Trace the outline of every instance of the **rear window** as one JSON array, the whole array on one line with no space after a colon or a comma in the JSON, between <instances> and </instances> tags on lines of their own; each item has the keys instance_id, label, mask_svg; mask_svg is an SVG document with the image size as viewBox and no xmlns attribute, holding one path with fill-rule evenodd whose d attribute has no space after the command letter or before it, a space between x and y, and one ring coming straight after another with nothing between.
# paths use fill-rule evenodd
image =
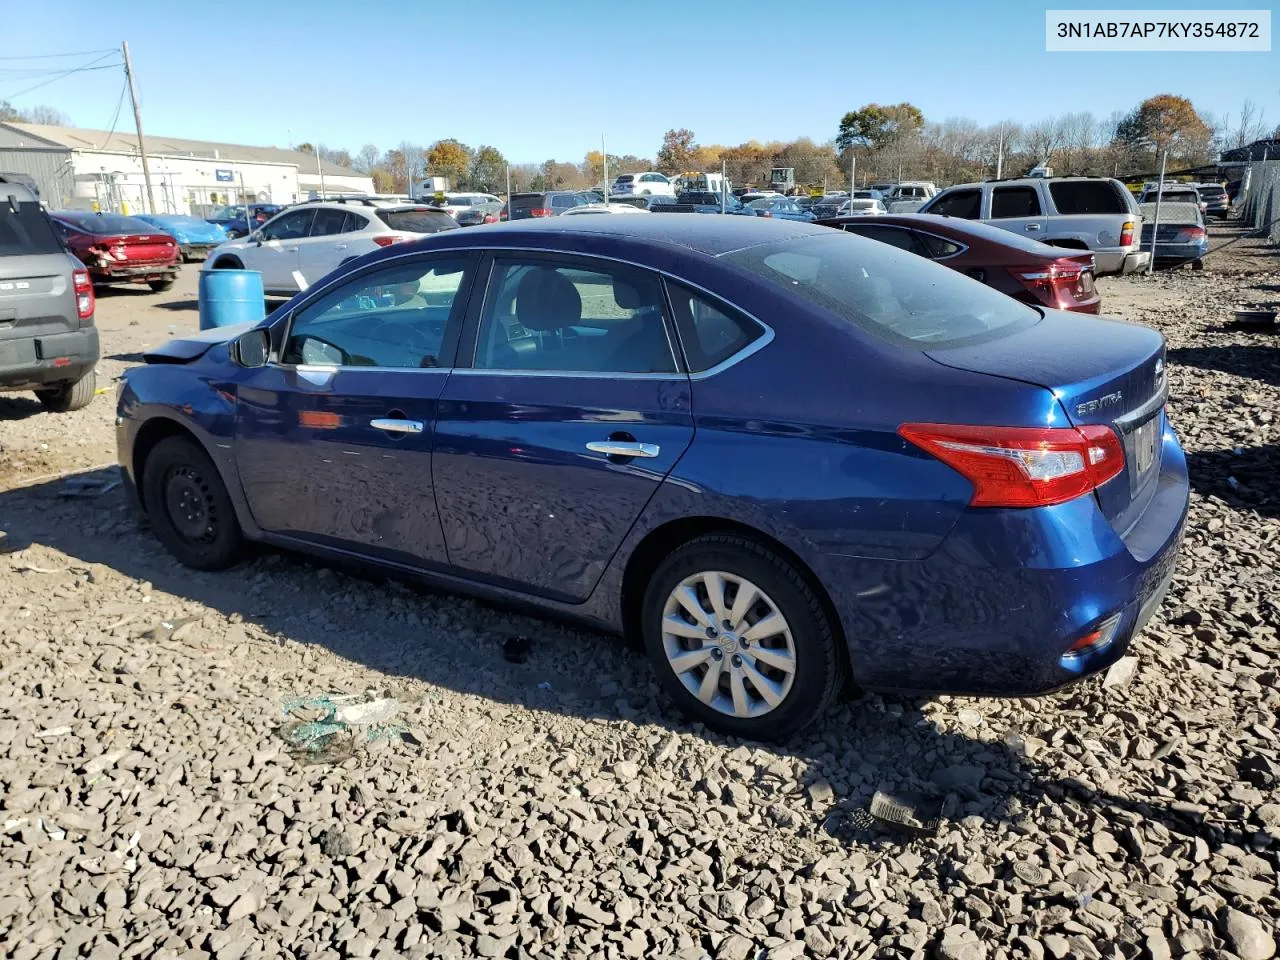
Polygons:
<instances>
[{"instance_id":1,"label":"rear window","mask_svg":"<svg viewBox=\"0 0 1280 960\"><path fill-rule=\"evenodd\" d=\"M81 217L70 217L66 219L80 230L99 235L118 234L147 234L156 232L156 227L137 218L111 214L95 214Z\"/></svg>"},{"instance_id":2,"label":"rear window","mask_svg":"<svg viewBox=\"0 0 1280 960\"><path fill-rule=\"evenodd\" d=\"M615 183L629 183L634 181L634 175L621 175L616 178Z\"/></svg>"},{"instance_id":3,"label":"rear window","mask_svg":"<svg viewBox=\"0 0 1280 960\"><path fill-rule=\"evenodd\" d=\"M451 197L446 200L447 205L454 206L470 206L479 202L478 198L470 197Z\"/></svg>"},{"instance_id":4,"label":"rear window","mask_svg":"<svg viewBox=\"0 0 1280 960\"><path fill-rule=\"evenodd\" d=\"M412 210L392 211L378 210L377 217L393 230L415 233L433 233L454 228L458 225L448 213L435 210Z\"/></svg>"},{"instance_id":5,"label":"rear window","mask_svg":"<svg viewBox=\"0 0 1280 960\"><path fill-rule=\"evenodd\" d=\"M18 202L16 214L7 202L0 202L0 256L10 256L57 253L63 248L47 216L37 202Z\"/></svg>"},{"instance_id":6,"label":"rear window","mask_svg":"<svg viewBox=\"0 0 1280 960\"><path fill-rule=\"evenodd\" d=\"M1126 198L1123 194L1123 187L1106 180L1086 181L1051 181L1048 188L1059 214L1127 214L1131 212Z\"/></svg>"},{"instance_id":7,"label":"rear window","mask_svg":"<svg viewBox=\"0 0 1280 960\"><path fill-rule=\"evenodd\" d=\"M516 209L528 209L544 206L544 194L517 194L512 199L512 206Z\"/></svg>"},{"instance_id":8,"label":"rear window","mask_svg":"<svg viewBox=\"0 0 1280 960\"><path fill-rule=\"evenodd\" d=\"M948 268L887 245L853 236L826 236L755 246L724 255L724 259L774 284L786 292L886 340L922 349L935 345L957 345L987 341L1039 321L1040 312Z\"/></svg>"}]
</instances>

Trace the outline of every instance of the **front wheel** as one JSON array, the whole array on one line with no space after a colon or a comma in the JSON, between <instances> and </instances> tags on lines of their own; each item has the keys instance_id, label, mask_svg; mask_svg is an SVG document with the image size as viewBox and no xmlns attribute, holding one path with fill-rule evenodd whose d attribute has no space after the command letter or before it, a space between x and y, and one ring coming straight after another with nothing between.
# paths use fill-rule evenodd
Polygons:
<instances>
[{"instance_id":1,"label":"front wheel","mask_svg":"<svg viewBox=\"0 0 1280 960\"><path fill-rule=\"evenodd\" d=\"M153 292L164 292L170 290L174 285L175 281L171 278L166 280L151 281L147 284Z\"/></svg>"},{"instance_id":2,"label":"front wheel","mask_svg":"<svg viewBox=\"0 0 1280 960\"><path fill-rule=\"evenodd\" d=\"M90 369L80 380L49 389L37 390L36 395L40 403L50 412L69 412L79 410L89 405L96 394L96 372Z\"/></svg>"},{"instance_id":3,"label":"front wheel","mask_svg":"<svg viewBox=\"0 0 1280 960\"><path fill-rule=\"evenodd\" d=\"M147 512L157 536L177 559L187 566L202 570L224 569L237 561L242 544L242 534L227 491L213 462L194 441L186 437L174 436L161 441L148 455L142 470L142 489Z\"/></svg>"},{"instance_id":4,"label":"front wheel","mask_svg":"<svg viewBox=\"0 0 1280 960\"><path fill-rule=\"evenodd\" d=\"M732 535L712 535L695 539L674 551L652 576L643 598L642 629L647 651L662 686L685 714L719 732L756 740L782 740L820 717L842 685L845 668L831 623L813 589L794 565L758 543Z\"/></svg>"}]
</instances>

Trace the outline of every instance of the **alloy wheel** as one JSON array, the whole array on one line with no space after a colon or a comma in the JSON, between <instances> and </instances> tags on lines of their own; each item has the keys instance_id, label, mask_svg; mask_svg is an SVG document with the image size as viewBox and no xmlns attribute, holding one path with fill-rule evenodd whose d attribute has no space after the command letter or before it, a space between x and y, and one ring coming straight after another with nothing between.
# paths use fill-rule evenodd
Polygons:
<instances>
[{"instance_id":1,"label":"alloy wheel","mask_svg":"<svg viewBox=\"0 0 1280 960\"><path fill-rule=\"evenodd\" d=\"M738 718L758 717L773 711L787 698L796 676L796 648L789 624L773 600L755 584L745 578L722 571L701 571L682 580L669 595L663 609L662 642L668 665L690 693L719 713Z\"/></svg>"}]
</instances>

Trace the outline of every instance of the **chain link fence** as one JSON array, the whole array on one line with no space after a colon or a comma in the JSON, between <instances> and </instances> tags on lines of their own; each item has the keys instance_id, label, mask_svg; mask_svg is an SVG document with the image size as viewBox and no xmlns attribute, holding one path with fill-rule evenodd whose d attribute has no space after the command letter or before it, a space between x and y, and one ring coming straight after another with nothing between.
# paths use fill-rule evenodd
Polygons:
<instances>
[{"instance_id":1,"label":"chain link fence","mask_svg":"<svg viewBox=\"0 0 1280 960\"><path fill-rule=\"evenodd\" d=\"M1246 181L1242 205L1242 218L1245 223L1251 223L1256 231L1266 230L1271 242L1280 244L1280 160L1249 163L1246 169Z\"/></svg>"}]
</instances>

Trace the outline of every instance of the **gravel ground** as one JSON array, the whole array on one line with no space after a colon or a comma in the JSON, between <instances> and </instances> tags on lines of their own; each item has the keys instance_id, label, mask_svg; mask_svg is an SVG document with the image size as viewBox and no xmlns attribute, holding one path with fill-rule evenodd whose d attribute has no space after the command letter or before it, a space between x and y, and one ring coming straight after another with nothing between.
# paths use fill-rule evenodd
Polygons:
<instances>
[{"instance_id":1,"label":"gravel ground","mask_svg":"<svg viewBox=\"0 0 1280 960\"><path fill-rule=\"evenodd\" d=\"M1107 311L1159 327L1170 340L1171 415L1191 458L1194 488L1187 540L1169 600L1133 648L1135 672L1035 701L897 700L868 696L840 705L818 726L780 749L727 740L681 722L661 697L641 656L613 639L269 552L223 575L180 570L129 515L118 490L75 486L60 477L74 470L109 483L114 455L111 390L80 414L47 415L26 398L0 399L0 887L0 954L20 960L38 957L502 957L925 958L1272 958L1280 905L1280 738L1275 593L1280 501L1274 412L1280 392L1276 338L1225 325L1236 302L1280 299L1280 255L1248 241L1209 261L1208 270L1102 281ZM194 270L169 294L110 292L99 300L103 385L172 330L194 329ZM284 712L292 698L336 693L392 699L384 726L353 726L316 752L296 748L323 710ZM945 796L938 835L916 838L875 826L865 811L875 789ZM507 662L503 646L516 634L532 641L527 662ZM387 709L338 702L346 714Z\"/></svg>"}]
</instances>

